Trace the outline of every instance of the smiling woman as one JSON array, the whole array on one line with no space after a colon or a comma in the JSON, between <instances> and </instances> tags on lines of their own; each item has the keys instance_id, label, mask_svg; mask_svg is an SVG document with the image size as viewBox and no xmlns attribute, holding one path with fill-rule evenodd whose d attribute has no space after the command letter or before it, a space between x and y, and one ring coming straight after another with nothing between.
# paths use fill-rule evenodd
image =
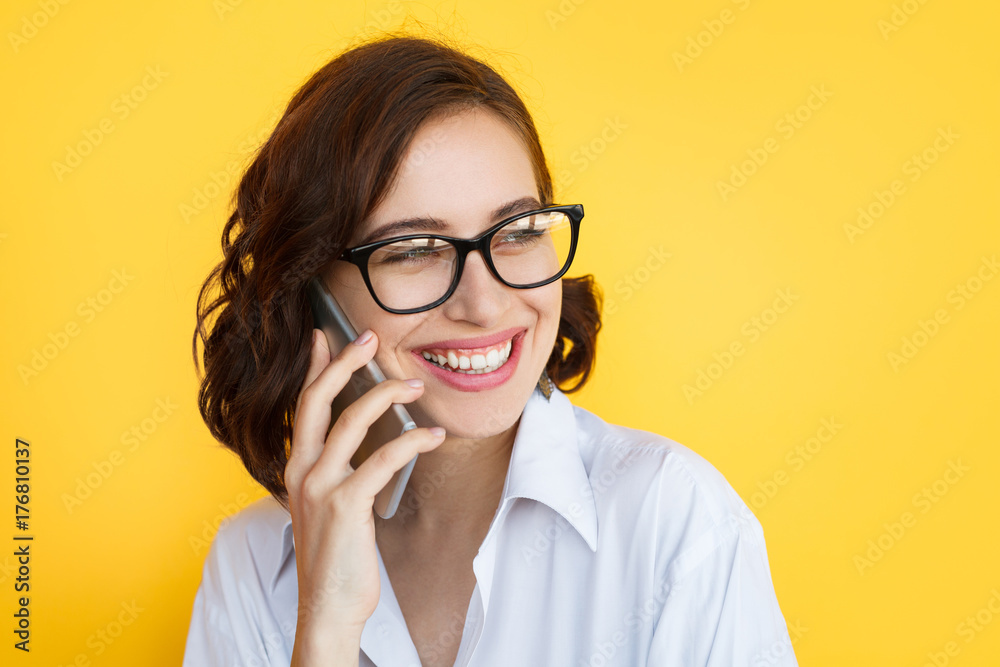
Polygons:
<instances>
[{"instance_id":1,"label":"smiling woman","mask_svg":"<svg viewBox=\"0 0 1000 667\"><path fill-rule=\"evenodd\" d=\"M388 37L348 50L321 68L297 93L239 184L234 210L223 232L224 258L201 288L194 344L203 339L205 372L198 401L212 435L239 455L247 469L272 495L239 512L215 537L194 602L184 664L351 665L749 664L780 646L783 664L796 664L771 582L761 526L721 475L699 455L660 435L608 424L566 397L588 382L595 359L602 298L591 276L565 278L585 229L582 204L555 204L550 173L531 116L513 88L491 67L443 43L423 38ZM304 285L319 276L360 336L343 350L330 350L314 327ZM393 404L405 404L417 425L354 468L349 462L371 425ZM331 404L357 370L373 359L387 377L333 420ZM386 520L373 514L374 496L419 453L397 513Z\"/></svg>"}]
</instances>

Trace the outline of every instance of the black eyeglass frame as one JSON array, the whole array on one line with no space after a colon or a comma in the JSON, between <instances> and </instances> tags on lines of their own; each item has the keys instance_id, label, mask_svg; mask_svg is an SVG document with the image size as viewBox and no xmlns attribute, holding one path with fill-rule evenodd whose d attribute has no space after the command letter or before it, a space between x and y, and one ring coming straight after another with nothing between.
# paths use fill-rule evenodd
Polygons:
<instances>
[{"instance_id":1,"label":"black eyeglass frame","mask_svg":"<svg viewBox=\"0 0 1000 667\"><path fill-rule=\"evenodd\" d=\"M357 266L372 297L383 310L396 314L410 314L429 310L444 303L456 290L462 275L466 256L474 250L479 250L489 270L502 284L515 289L529 289L546 285L562 277L572 264L579 238L579 226L584 216L584 209L582 203L572 205L556 205L516 214L503 220L473 239L465 239L426 233L405 235L382 240L346 249L336 259L349 262ZM371 255L381 247L395 242L418 238L430 238L446 241L454 246L457 252L457 265L454 277L446 293L439 299L425 306L407 309L396 309L388 307L380 301L371 282L368 270L368 262ZM571 228L571 243L565 264L556 275L546 280L526 285L512 284L501 277L493 262L490 252L492 239L495 234L510 223L520 218L547 212L561 212L567 215Z\"/></svg>"}]
</instances>

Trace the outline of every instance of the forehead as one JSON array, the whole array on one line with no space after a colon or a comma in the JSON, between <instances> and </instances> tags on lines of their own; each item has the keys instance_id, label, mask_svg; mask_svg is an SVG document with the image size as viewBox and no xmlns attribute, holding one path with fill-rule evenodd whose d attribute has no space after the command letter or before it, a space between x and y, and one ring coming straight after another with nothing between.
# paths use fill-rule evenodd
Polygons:
<instances>
[{"instance_id":1,"label":"forehead","mask_svg":"<svg viewBox=\"0 0 1000 667\"><path fill-rule=\"evenodd\" d=\"M416 132L402 160L395 180L383 200L354 237L359 239L371 237L391 223L421 217L432 218L442 223L438 233L463 237L475 236L492 222L494 212L505 204L528 197L538 197L534 168L529 154L521 139L506 122L493 112L476 108L428 120Z\"/></svg>"}]
</instances>

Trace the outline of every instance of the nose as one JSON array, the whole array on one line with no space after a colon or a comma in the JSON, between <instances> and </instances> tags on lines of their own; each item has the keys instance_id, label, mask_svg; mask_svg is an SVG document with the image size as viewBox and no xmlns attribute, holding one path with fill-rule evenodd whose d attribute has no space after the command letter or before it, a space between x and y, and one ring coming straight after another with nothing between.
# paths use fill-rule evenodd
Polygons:
<instances>
[{"instance_id":1,"label":"nose","mask_svg":"<svg viewBox=\"0 0 1000 667\"><path fill-rule=\"evenodd\" d=\"M510 293L512 289L501 283L490 271L480 251L473 251L467 255L459 283L454 292L442 306L445 316L452 320L462 320L474 323L483 328L490 328L496 325L510 306Z\"/></svg>"}]
</instances>

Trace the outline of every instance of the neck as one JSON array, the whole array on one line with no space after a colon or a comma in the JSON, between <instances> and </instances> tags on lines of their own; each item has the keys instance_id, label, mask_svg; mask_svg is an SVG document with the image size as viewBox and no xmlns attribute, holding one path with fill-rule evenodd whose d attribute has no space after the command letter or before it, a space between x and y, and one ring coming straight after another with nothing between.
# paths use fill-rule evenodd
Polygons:
<instances>
[{"instance_id":1,"label":"neck","mask_svg":"<svg viewBox=\"0 0 1000 667\"><path fill-rule=\"evenodd\" d=\"M499 504L520 419L506 431L483 439L467 439L447 437L443 443L433 450L419 455L395 515L386 521L375 515L375 527L381 531L388 529L414 537L427 536L435 539L487 528Z\"/></svg>"}]
</instances>

